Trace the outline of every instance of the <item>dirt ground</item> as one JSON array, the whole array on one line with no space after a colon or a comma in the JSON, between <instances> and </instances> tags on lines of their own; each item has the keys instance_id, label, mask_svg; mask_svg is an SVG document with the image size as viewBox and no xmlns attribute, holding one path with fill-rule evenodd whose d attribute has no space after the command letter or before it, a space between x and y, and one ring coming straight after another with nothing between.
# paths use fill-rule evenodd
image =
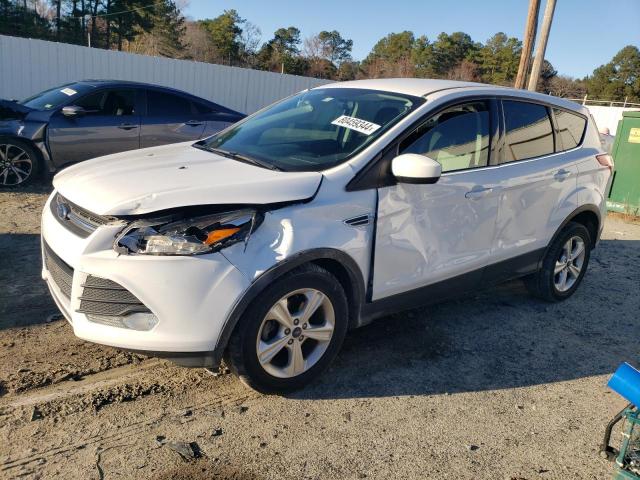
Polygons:
<instances>
[{"instance_id":1,"label":"dirt ground","mask_svg":"<svg viewBox=\"0 0 640 480\"><path fill-rule=\"evenodd\" d=\"M263 396L248 389L231 375L214 376L203 370L182 369L164 361L149 359L77 340L66 321L49 321L55 308L40 277L39 216L46 194L44 187L0 195L0 478L309 479L415 478L454 479L601 479L610 477L612 467L596 453L606 424L625 402L605 387L608 377L623 360L639 365L638 332L640 308L640 225L609 217L600 247L594 252L584 284L572 298L562 304L547 304L530 298L519 281L455 301L386 318L349 334L338 360L317 383L292 396Z\"/></svg>"}]
</instances>

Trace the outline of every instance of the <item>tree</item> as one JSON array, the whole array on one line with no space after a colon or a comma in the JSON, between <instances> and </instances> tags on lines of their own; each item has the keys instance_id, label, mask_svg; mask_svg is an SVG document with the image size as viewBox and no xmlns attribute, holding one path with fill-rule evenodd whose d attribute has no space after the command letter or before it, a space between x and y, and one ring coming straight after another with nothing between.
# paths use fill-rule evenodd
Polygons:
<instances>
[{"instance_id":1,"label":"tree","mask_svg":"<svg viewBox=\"0 0 640 480\"><path fill-rule=\"evenodd\" d=\"M478 81L482 80L480 71L479 67L476 63L469 60L462 60L462 62L456 66L451 69L447 74L447 78L451 80L466 81Z\"/></svg>"},{"instance_id":2,"label":"tree","mask_svg":"<svg viewBox=\"0 0 640 480\"><path fill-rule=\"evenodd\" d=\"M482 81L489 83L503 85L511 84L517 74L522 46L521 42L517 38L511 37L507 37L503 32L499 32L487 40L484 46L479 49L476 62L480 69Z\"/></svg>"},{"instance_id":3,"label":"tree","mask_svg":"<svg viewBox=\"0 0 640 480\"><path fill-rule=\"evenodd\" d=\"M321 50L321 56L337 67L343 62L351 59L351 53L353 45L353 41L349 39L344 39L337 30L330 31L321 31L317 37L319 41Z\"/></svg>"},{"instance_id":4,"label":"tree","mask_svg":"<svg viewBox=\"0 0 640 480\"><path fill-rule=\"evenodd\" d=\"M578 80L568 76L563 76L562 75L553 77L549 82L548 89L544 92L554 96L566 98L581 98L585 95L587 91L585 83L583 80Z\"/></svg>"},{"instance_id":5,"label":"tree","mask_svg":"<svg viewBox=\"0 0 640 480\"><path fill-rule=\"evenodd\" d=\"M443 77L453 68L459 64L464 60L474 60L474 57L480 48L480 45L475 43L468 34L461 32L455 32L449 35L443 31L432 45L432 69L436 76Z\"/></svg>"},{"instance_id":6,"label":"tree","mask_svg":"<svg viewBox=\"0 0 640 480\"><path fill-rule=\"evenodd\" d=\"M263 45L257 55L257 62L262 69L273 71L279 71L283 73L290 73L300 75L304 75L308 66L307 60L299 56L300 32L296 27L291 26L287 28L279 28L274 33L274 37Z\"/></svg>"},{"instance_id":7,"label":"tree","mask_svg":"<svg viewBox=\"0 0 640 480\"><path fill-rule=\"evenodd\" d=\"M340 64L336 77L336 80L343 81L353 80L361 78L363 74L361 68L360 62L354 61L345 61Z\"/></svg>"},{"instance_id":8,"label":"tree","mask_svg":"<svg viewBox=\"0 0 640 480\"><path fill-rule=\"evenodd\" d=\"M52 39L52 34L50 28L50 23L48 19L42 16L35 10L27 7L26 2L23 4L9 0L0 0L0 34L43 39Z\"/></svg>"},{"instance_id":9,"label":"tree","mask_svg":"<svg viewBox=\"0 0 640 480\"><path fill-rule=\"evenodd\" d=\"M259 27L250 22L245 21L243 31L240 40L240 55L242 64L246 66L253 67L256 63L256 56L261 39L262 33Z\"/></svg>"},{"instance_id":10,"label":"tree","mask_svg":"<svg viewBox=\"0 0 640 480\"><path fill-rule=\"evenodd\" d=\"M165 0L155 3L155 8L142 10L140 25L134 28L134 37L127 46L128 51L150 55L178 58L185 56L185 47L183 40L186 30L185 21L174 0Z\"/></svg>"},{"instance_id":11,"label":"tree","mask_svg":"<svg viewBox=\"0 0 640 480\"><path fill-rule=\"evenodd\" d=\"M333 32L323 31L304 40L303 54L309 65L306 74L317 78L336 78L340 64L351 60L352 41L343 39L339 32L334 30Z\"/></svg>"},{"instance_id":12,"label":"tree","mask_svg":"<svg viewBox=\"0 0 640 480\"><path fill-rule=\"evenodd\" d=\"M401 76L413 76L415 69L412 56L415 40L413 32L409 31L405 31L400 33L392 33L377 42L368 56L363 62L363 67L370 78L379 78Z\"/></svg>"},{"instance_id":13,"label":"tree","mask_svg":"<svg viewBox=\"0 0 640 480\"><path fill-rule=\"evenodd\" d=\"M418 77L422 77L426 78L435 76L433 69L433 47L426 36L422 35L415 40L412 49L411 58L415 68L415 75Z\"/></svg>"},{"instance_id":14,"label":"tree","mask_svg":"<svg viewBox=\"0 0 640 480\"><path fill-rule=\"evenodd\" d=\"M293 56L299 53L300 35L300 30L293 26L286 28L280 28L274 32L274 38L269 42L275 51L279 52L282 56L289 55Z\"/></svg>"},{"instance_id":15,"label":"tree","mask_svg":"<svg viewBox=\"0 0 640 480\"><path fill-rule=\"evenodd\" d=\"M206 19L199 22L210 34L211 40L217 51L219 56L218 61L224 63L231 65L240 58L241 44L241 36L243 32L241 25L245 22L234 8L230 10L226 10L219 16L213 19Z\"/></svg>"},{"instance_id":16,"label":"tree","mask_svg":"<svg viewBox=\"0 0 640 480\"><path fill-rule=\"evenodd\" d=\"M589 96L602 100L615 101L621 101L640 102L640 51L637 46L628 45L619 51L610 62L595 69L592 75L585 79Z\"/></svg>"}]
</instances>

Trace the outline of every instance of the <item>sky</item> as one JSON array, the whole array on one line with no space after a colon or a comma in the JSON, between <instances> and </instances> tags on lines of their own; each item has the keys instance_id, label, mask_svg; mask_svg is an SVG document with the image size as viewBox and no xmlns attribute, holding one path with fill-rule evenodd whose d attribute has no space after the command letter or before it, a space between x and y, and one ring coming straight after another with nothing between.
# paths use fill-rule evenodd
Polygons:
<instances>
[{"instance_id":1,"label":"sky","mask_svg":"<svg viewBox=\"0 0 640 480\"><path fill-rule=\"evenodd\" d=\"M464 31L476 41L484 42L495 33L500 31L522 39L529 0L367 0L269 0L185 0L189 3L183 11L191 19L215 18L226 9L236 9L241 17L258 26L262 32L262 41L268 41L277 28L292 26L299 28L303 39L324 30L338 30L344 38L352 39L354 43L352 55L355 60L363 60L378 40L389 33L410 30L417 36L424 34L433 41L440 32ZM606 63L623 47L630 44L640 47L640 0L557 0L554 19L545 56L561 74L579 78L591 74L594 68ZM541 0L539 27L541 22L546 0Z\"/></svg>"}]
</instances>

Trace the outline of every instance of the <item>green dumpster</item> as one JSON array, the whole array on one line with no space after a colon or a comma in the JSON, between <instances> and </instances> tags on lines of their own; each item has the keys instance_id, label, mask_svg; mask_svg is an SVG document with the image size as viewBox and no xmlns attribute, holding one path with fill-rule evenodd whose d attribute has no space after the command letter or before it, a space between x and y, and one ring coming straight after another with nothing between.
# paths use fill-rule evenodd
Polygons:
<instances>
[{"instance_id":1,"label":"green dumpster","mask_svg":"<svg viewBox=\"0 0 640 480\"><path fill-rule=\"evenodd\" d=\"M623 113L623 118L618 124L615 141L612 152L615 166L613 179L608 198L607 205L609 210L640 216L640 111L628 111Z\"/></svg>"}]
</instances>

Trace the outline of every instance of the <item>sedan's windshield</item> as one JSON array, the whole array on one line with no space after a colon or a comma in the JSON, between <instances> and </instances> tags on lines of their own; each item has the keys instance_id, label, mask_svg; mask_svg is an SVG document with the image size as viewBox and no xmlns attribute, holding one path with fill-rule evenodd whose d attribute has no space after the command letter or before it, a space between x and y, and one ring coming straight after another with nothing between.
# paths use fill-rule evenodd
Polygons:
<instances>
[{"instance_id":1,"label":"sedan's windshield","mask_svg":"<svg viewBox=\"0 0 640 480\"><path fill-rule=\"evenodd\" d=\"M202 142L198 147L227 153L254 160L258 163L267 164L284 171L315 171L327 169L344 161L373 141L399 120L425 101L421 98L373 90L346 88L324 88L304 92L287 99L253 116L231 128Z\"/></svg>"},{"instance_id":2,"label":"sedan's windshield","mask_svg":"<svg viewBox=\"0 0 640 480\"><path fill-rule=\"evenodd\" d=\"M70 100L78 98L80 94L86 91L88 87L75 83L71 83L38 93L18 103L35 110L51 110L69 102Z\"/></svg>"}]
</instances>

